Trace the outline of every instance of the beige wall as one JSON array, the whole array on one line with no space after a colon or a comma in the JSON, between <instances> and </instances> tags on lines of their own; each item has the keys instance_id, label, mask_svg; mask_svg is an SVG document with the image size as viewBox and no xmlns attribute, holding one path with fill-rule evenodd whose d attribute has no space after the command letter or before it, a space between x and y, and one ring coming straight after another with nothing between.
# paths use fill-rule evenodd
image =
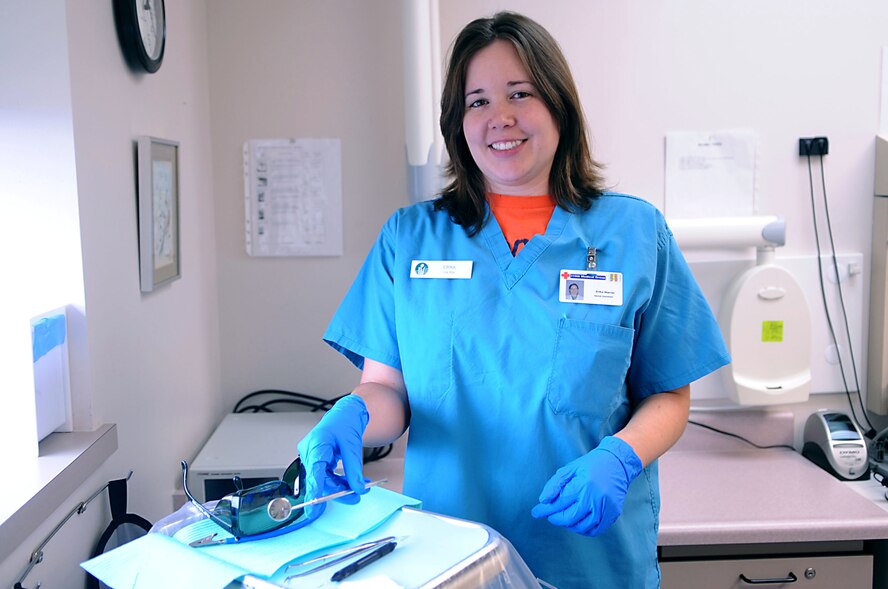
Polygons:
<instances>
[{"instance_id":1,"label":"beige wall","mask_svg":"<svg viewBox=\"0 0 888 589\"><path fill-rule=\"evenodd\" d=\"M190 458L224 410L218 405L219 367L214 202L207 69L206 13L204 2L170 3L168 39L164 65L156 75L133 75L123 66L109 7L86 0L70 0L68 6L71 41L72 86L87 307L96 407L101 421L118 423L121 448L108 466L120 473L136 470L131 499L148 517L157 518L170 508L168 492L176 480L178 458ZM180 225L182 278L149 294L140 293L132 141L143 134L175 140L180 144Z\"/></svg>"},{"instance_id":2,"label":"beige wall","mask_svg":"<svg viewBox=\"0 0 888 589\"><path fill-rule=\"evenodd\" d=\"M258 4L250 2L213 3L208 12L210 85L216 198L216 223L219 267L218 287L221 318L222 404L229 411L242 395L263 388L277 388L329 397L344 394L356 384L358 375L321 341L323 331L387 216L407 203L404 140L400 0L304 2L266 0ZM245 252L242 165L242 145L248 139L331 137L342 140L343 257L250 258Z\"/></svg>"}]
</instances>

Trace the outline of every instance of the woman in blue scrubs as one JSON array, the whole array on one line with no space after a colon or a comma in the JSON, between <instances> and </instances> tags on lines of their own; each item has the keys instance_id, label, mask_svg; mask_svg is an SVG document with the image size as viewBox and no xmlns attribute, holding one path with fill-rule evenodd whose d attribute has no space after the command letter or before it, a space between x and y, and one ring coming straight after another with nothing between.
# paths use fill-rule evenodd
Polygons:
<instances>
[{"instance_id":1,"label":"woman in blue scrubs","mask_svg":"<svg viewBox=\"0 0 888 589\"><path fill-rule=\"evenodd\" d=\"M687 422L691 382L730 362L719 329L660 212L644 200L604 190L600 167L591 157L580 103L571 73L557 43L539 24L516 13L501 13L469 23L453 44L442 99L441 127L450 157L449 184L440 198L401 209L388 220L323 338L362 371L361 384L333 407L297 447L308 470L309 497L349 488L363 493L362 447L389 444L411 427L405 459L404 493L422 500L427 510L485 523L509 539L536 576L558 587L659 587L656 546L659 506L657 459L679 438ZM346 475L332 473L341 458Z\"/></svg>"}]
</instances>

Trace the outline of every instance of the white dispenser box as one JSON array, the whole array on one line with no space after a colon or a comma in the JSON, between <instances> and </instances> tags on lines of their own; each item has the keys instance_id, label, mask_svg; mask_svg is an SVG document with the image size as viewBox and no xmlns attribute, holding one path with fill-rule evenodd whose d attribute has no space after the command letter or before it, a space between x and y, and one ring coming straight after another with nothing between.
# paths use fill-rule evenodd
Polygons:
<instances>
[{"instance_id":1,"label":"white dispenser box","mask_svg":"<svg viewBox=\"0 0 888 589\"><path fill-rule=\"evenodd\" d=\"M73 427L70 392L67 322L66 308L61 307L32 318L31 327L33 350L35 397L37 423L37 438L39 442L55 431L72 431Z\"/></svg>"},{"instance_id":2,"label":"white dispenser box","mask_svg":"<svg viewBox=\"0 0 888 589\"><path fill-rule=\"evenodd\" d=\"M811 320L808 302L800 285L787 270L773 263L773 248L758 248L757 265L738 277L731 286L721 308L720 321L733 361L724 372L732 399L740 405L764 405L802 402L808 399L811 386Z\"/></svg>"}]
</instances>

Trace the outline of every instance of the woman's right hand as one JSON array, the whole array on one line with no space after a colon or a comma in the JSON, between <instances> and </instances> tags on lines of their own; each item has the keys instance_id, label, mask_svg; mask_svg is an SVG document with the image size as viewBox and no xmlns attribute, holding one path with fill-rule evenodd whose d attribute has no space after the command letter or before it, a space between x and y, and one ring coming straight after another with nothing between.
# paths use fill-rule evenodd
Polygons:
<instances>
[{"instance_id":1,"label":"woman's right hand","mask_svg":"<svg viewBox=\"0 0 888 589\"><path fill-rule=\"evenodd\" d=\"M363 434L369 420L369 414L363 399L357 395L351 394L337 401L321 420L298 444L298 452L306 471L306 491L304 502L343 490L352 490L356 494L343 497L341 501L351 503L359 501L358 495L368 492L362 472ZM321 503L306 507L306 516L313 519L320 516L327 503ZM344 476L333 473L340 459L343 464Z\"/></svg>"}]
</instances>

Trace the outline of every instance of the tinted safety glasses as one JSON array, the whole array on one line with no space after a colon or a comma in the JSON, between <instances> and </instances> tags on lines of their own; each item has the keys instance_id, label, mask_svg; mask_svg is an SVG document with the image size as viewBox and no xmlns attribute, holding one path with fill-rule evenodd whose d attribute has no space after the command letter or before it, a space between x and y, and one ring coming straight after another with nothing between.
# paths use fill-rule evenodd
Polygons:
<instances>
[{"instance_id":1,"label":"tinted safety glasses","mask_svg":"<svg viewBox=\"0 0 888 589\"><path fill-rule=\"evenodd\" d=\"M186 461L181 462L183 473L183 489L188 499L195 507L223 529L234 537L215 540L215 534L191 543L192 546L199 546L250 541L277 536L305 526L312 521L305 517L305 507L354 493L350 490L342 491L305 502L306 486L306 471L298 456L286 469L281 479L267 482L244 490L240 477L234 477L234 482L238 490L221 498L211 510L195 499L188 488L187 479L188 466ZM369 483L368 487L384 483L383 479Z\"/></svg>"},{"instance_id":2,"label":"tinted safety glasses","mask_svg":"<svg viewBox=\"0 0 888 589\"><path fill-rule=\"evenodd\" d=\"M205 515L234 537L230 539L205 542L209 544L243 541L274 536L291 531L308 523L304 517L304 509L308 504L304 501L305 489L305 470L299 457L286 470L281 480L270 481L244 490L240 477L234 477L234 482L238 490L220 499L211 511L192 496L187 483L187 461L181 461L184 491L188 499Z\"/></svg>"}]
</instances>

